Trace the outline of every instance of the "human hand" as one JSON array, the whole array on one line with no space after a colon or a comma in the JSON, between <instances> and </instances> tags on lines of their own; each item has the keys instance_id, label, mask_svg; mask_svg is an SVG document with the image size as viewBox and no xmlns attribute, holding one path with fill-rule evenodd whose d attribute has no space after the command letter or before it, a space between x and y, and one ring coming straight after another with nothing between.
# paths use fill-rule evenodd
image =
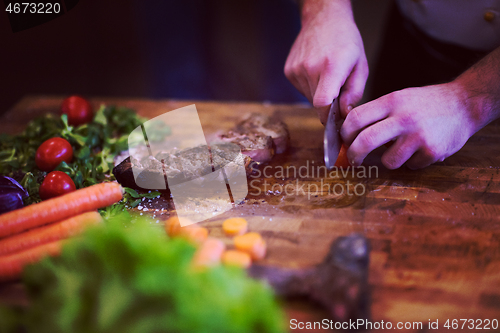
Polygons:
<instances>
[{"instance_id":1,"label":"human hand","mask_svg":"<svg viewBox=\"0 0 500 333\"><path fill-rule=\"evenodd\" d=\"M352 165L360 165L368 154L373 150L390 141L396 140L382 156L382 162L387 168L392 169L398 168L405 163L411 169L423 168L437 161L442 161L462 148L468 139L482 126L466 102L462 86L454 82L444 84L415 88L409 88L391 93L353 109L347 116L341 130L341 136L345 144L349 146L347 155Z\"/></svg>"},{"instance_id":2,"label":"human hand","mask_svg":"<svg viewBox=\"0 0 500 333\"><path fill-rule=\"evenodd\" d=\"M360 102L368 75L368 66L361 36L353 18L352 11L349 0L332 1L328 0L307 0L303 2L302 13L302 28L293 45L287 59L284 70L287 78L317 109L321 122L326 123L329 106L342 88L342 93L339 103L344 118L350 109Z\"/></svg>"}]
</instances>

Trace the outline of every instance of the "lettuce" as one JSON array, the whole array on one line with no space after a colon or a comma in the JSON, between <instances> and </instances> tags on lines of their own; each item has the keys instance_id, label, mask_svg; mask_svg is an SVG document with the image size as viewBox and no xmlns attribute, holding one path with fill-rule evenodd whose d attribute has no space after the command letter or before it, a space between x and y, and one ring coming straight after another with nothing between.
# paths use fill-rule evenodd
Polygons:
<instances>
[{"instance_id":1,"label":"lettuce","mask_svg":"<svg viewBox=\"0 0 500 333\"><path fill-rule=\"evenodd\" d=\"M262 283L248 278L244 270L220 266L203 270L193 269L190 264L195 248L183 239L168 239L163 229L151 226L149 219L125 221L123 217L117 217L105 224L88 230L82 238L67 244L60 257L46 259L25 269L24 280L32 303L20 318L27 332L74 332L277 332L284 331L285 317L275 300L271 289Z\"/></svg>"}]
</instances>

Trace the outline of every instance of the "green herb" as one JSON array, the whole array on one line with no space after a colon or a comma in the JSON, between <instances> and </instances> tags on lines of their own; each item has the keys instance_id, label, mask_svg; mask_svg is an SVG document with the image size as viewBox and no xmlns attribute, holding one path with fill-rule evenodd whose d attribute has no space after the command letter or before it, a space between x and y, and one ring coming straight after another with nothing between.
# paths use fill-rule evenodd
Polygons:
<instances>
[{"instance_id":1,"label":"green herb","mask_svg":"<svg viewBox=\"0 0 500 333\"><path fill-rule=\"evenodd\" d=\"M220 266L201 270L193 269L191 262L195 249L191 244L182 239L168 239L162 229L151 227L147 219L140 219L126 228L122 228L128 217L120 214L105 224L88 230L83 237L66 245L60 257L48 258L25 269L24 281L30 297L30 306L19 319L27 332L53 333L64 332L222 332L284 332L285 319L273 296L271 289L263 283L250 279L242 269ZM9 318L17 318L11 314Z\"/></svg>"},{"instance_id":2,"label":"green herb","mask_svg":"<svg viewBox=\"0 0 500 333\"><path fill-rule=\"evenodd\" d=\"M147 193L139 193L133 189L127 187L123 187L124 191L123 199L117 203L110 206L104 208L100 210L101 216L107 219L112 218L121 213L127 210L127 208L133 208L137 207L144 197L150 199L160 197L161 193L157 191L150 191Z\"/></svg>"},{"instance_id":3,"label":"green herb","mask_svg":"<svg viewBox=\"0 0 500 333\"><path fill-rule=\"evenodd\" d=\"M35 156L37 148L46 140L53 137L62 137L70 142L74 151L74 157L71 163L62 162L55 170L66 172L73 180L77 188L89 186L113 178L111 172L115 156L128 148L128 135L134 129L142 124L146 120L136 115L133 110L123 107L103 106L97 111L93 122L76 127L69 126L66 114L59 117L49 114L31 121L22 134L13 136L4 134L0 135L0 174L9 175L14 177L25 174L29 176L24 182L23 186L27 185L30 196L27 203L39 202L38 187L33 183L33 179L39 183L45 174L42 175L35 165Z\"/></svg>"}]
</instances>

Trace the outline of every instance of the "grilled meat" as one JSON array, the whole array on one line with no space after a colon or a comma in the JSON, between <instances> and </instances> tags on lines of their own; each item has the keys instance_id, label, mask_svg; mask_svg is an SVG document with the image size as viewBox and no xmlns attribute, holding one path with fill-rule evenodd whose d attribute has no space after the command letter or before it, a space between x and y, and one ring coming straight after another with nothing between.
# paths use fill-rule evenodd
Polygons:
<instances>
[{"instance_id":1,"label":"grilled meat","mask_svg":"<svg viewBox=\"0 0 500 333\"><path fill-rule=\"evenodd\" d=\"M252 113L227 133L218 136L220 141L236 143L241 147L242 153L247 155L257 162L262 163L270 161L275 154L283 153L288 148L289 140L289 133L285 124L280 121L273 121L268 116L256 113Z\"/></svg>"},{"instance_id":2,"label":"grilled meat","mask_svg":"<svg viewBox=\"0 0 500 333\"><path fill-rule=\"evenodd\" d=\"M278 154L285 152L288 147L290 136L286 124L280 121L274 121L264 114L254 113L246 117L243 121L236 125L235 131L239 133L246 134L252 133L271 137L275 146L275 153Z\"/></svg>"},{"instance_id":3,"label":"grilled meat","mask_svg":"<svg viewBox=\"0 0 500 333\"><path fill-rule=\"evenodd\" d=\"M222 143L209 146L201 146L169 153L165 152L160 153L153 157L147 156L139 160L134 158L128 157L113 169L113 173L120 184L124 186L136 189L152 189L165 190L169 193L168 185L173 185L196 179L203 180L203 177L221 168L225 170L227 177L230 179L232 174L238 172L239 165L244 165L247 176L254 171L254 161L246 155L240 154L238 146L228 143ZM135 169L137 174L137 179L135 179L133 169Z\"/></svg>"},{"instance_id":4,"label":"grilled meat","mask_svg":"<svg viewBox=\"0 0 500 333\"><path fill-rule=\"evenodd\" d=\"M241 152L249 157L253 160L259 163L262 163L270 161L274 155L275 150L272 138L269 136L265 136L253 133L243 134L236 132L230 131L226 134L224 134L218 137L222 142L238 144L241 148Z\"/></svg>"},{"instance_id":5,"label":"grilled meat","mask_svg":"<svg viewBox=\"0 0 500 333\"><path fill-rule=\"evenodd\" d=\"M273 121L267 116L255 113L248 116L228 132L217 136L215 143L208 146L200 146L179 151L160 152L155 156L148 156L146 151L141 152L147 156L138 160L130 157L125 159L113 169L113 174L121 185L137 189L156 189L169 191L166 179L170 185L179 184L186 181L202 177L223 167L226 173L238 172L237 164L244 165L247 175L253 172L255 164L267 162L271 160L275 153L281 153L286 150L289 142L289 134L286 125L279 121ZM133 167L138 171L136 180L134 176ZM237 161L238 163L229 163Z\"/></svg>"}]
</instances>

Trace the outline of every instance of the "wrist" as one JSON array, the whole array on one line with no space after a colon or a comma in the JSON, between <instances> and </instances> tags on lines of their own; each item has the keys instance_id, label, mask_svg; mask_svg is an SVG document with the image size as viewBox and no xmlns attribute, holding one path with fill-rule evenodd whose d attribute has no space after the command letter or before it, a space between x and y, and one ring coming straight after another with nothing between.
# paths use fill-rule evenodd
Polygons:
<instances>
[{"instance_id":1,"label":"wrist","mask_svg":"<svg viewBox=\"0 0 500 333\"><path fill-rule=\"evenodd\" d=\"M453 88L458 102L459 107L464 109L471 126L471 136L485 126L500 116L500 113L498 97L491 94L485 88L481 81L476 81L480 79L480 78L466 72L454 80L449 83Z\"/></svg>"},{"instance_id":2,"label":"wrist","mask_svg":"<svg viewBox=\"0 0 500 333\"><path fill-rule=\"evenodd\" d=\"M498 73L500 69L500 46L451 82L456 88L459 93L460 103L467 109L471 120L475 124L474 133L492 121L500 117L500 89Z\"/></svg>"},{"instance_id":3,"label":"wrist","mask_svg":"<svg viewBox=\"0 0 500 333\"><path fill-rule=\"evenodd\" d=\"M299 5L301 17L301 21L302 25L306 25L320 16L326 16L325 19L330 18L333 16L341 15L353 19L352 9L350 0L299 0Z\"/></svg>"}]
</instances>

